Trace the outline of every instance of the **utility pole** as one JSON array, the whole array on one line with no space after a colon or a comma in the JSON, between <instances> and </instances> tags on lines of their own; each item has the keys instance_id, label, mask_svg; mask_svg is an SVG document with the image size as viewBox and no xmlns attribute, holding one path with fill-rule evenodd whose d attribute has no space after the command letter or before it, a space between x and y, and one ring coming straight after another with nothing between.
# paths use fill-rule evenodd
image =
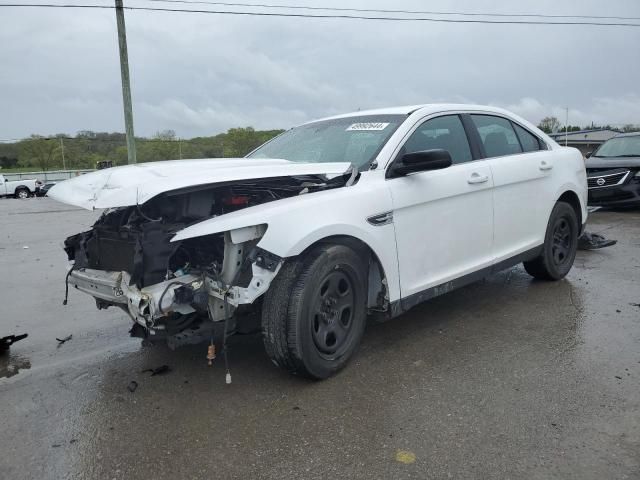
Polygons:
<instances>
[{"instance_id":1,"label":"utility pole","mask_svg":"<svg viewBox=\"0 0 640 480\"><path fill-rule=\"evenodd\" d=\"M115 5L117 24L122 87L125 125L128 156L128 164L136 164L136 151L133 122L133 118L129 71L125 21L124 17L123 0L115 0Z\"/></svg>"},{"instance_id":2,"label":"utility pole","mask_svg":"<svg viewBox=\"0 0 640 480\"><path fill-rule=\"evenodd\" d=\"M568 123L569 113L569 109L570 108L566 107L565 127L565 147L567 146L568 140Z\"/></svg>"},{"instance_id":3,"label":"utility pole","mask_svg":"<svg viewBox=\"0 0 640 480\"><path fill-rule=\"evenodd\" d=\"M63 170L66 170L66 164L65 160L64 151L63 137L60 137L60 143L61 153L63 165Z\"/></svg>"}]
</instances>

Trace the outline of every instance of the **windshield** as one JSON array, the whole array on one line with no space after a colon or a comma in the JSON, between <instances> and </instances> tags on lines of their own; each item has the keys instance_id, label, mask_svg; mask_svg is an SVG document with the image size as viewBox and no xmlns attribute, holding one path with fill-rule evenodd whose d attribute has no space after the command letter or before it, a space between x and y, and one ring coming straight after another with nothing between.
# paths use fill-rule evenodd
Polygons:
<instances>
[{"instance_id":1,"label":"windshield","mask_svg":"<svg viewBox=\"0 0 640 480\"><path fill-rule=\"evenodd\" d=\"M634 135L636 136L617 137L607 141L597 150L593 156L598 157L616 158L617 157L640 157L640 135Z\"/></svg>"},{"instance_id":2,"label":"windshield","mask_svg":"<svg viewBox=\"0 0 640 480\"><path fill-rule=\"evenodd\" d=\"M365 170L369 168L372 162L392 134L407 117L406 115L370 115L368 116L358 116L314 122L294 128L280 135L247 156L251 158L267 158L284 159L295 162L308 163L343 162L349 162L353 164L360 170Z\"/></svg>"}]
</instances>

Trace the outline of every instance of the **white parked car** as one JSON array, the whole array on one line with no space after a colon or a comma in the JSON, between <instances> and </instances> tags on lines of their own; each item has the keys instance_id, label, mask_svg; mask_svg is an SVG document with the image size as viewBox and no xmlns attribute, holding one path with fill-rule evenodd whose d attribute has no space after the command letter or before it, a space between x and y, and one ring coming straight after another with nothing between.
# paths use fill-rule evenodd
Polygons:
<instances>
[{"instance_id":1,"label":"white parked car","mask_svg":"<svg viewBox=\"0 0 640 480\"><path fill-rule=\"evenodd\" d=\"M42 184L39 180L35 179L8 180L4 175L0 174L0 197L28 198L37 192Z\"/></svg>"},{"instance_id":2,"label":"white parked car","mask_svg":"<svg viewBox=\"0 0 640 480\"><path fill-rule=\"evenodd\" d=\"M48 195L60 201L90 209L107 209L91 230L66 239L66 250L73 266L68 276L68 284L95 297L99 309L117 305L130 315L139 335L176 345L208 339L219 326L223 340L258 313L267 352L275 363L293 373L319 379L330 376L346 364L360 343L368 316L394 318L419 303L521 262L533 277L551 280L563 279L573 265L578 237L586 220L587 188L584 161L577 150L560 146L529 122L498 108L463 105L424 105L358 112L311 122L287 131L241 159L182 160L132 165L92 173L54 185Z\"/></svg>"}]
</instances>

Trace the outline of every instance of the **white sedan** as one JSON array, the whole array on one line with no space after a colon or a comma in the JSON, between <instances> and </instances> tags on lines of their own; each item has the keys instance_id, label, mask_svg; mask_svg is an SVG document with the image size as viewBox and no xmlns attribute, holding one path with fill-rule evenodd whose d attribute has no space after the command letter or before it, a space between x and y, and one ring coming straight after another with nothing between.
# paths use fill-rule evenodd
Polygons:
<instances>
[{"instance_id":1,"label":"white sedan","mask_svg":"<svg viewBox=\"0 0 640 480\"><path fill-rule=\"evenodd\" d=\"M503 109L482 106L433 104L357 112L311 122L285 132L243 158L170 161L132 165L95 172L60 183L51 189L48 196L69 204L106 210L90 231L67 238L65 246L71 265L68 284L95 297L98 308L120 307L134 320L134 334L174 346L202 341L218 334L224 353L227 337L253 318L260 318L265 347L273 362L293 373L322 380L346 365L361 341L367 318L395 318L417 304L521 262L532 277L558 281L570 271L586 216L587 185L583 158L576 149L562 147L530 123Z\"/></svg>"}]
</instances>

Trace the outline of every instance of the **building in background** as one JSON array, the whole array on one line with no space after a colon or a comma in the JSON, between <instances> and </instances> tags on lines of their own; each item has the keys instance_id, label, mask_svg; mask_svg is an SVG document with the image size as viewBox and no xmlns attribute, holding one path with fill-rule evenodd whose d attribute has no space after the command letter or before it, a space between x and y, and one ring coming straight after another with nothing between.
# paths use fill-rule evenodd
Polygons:
<instances>
[{"instance_id":1,"label":"building in background","mask_svg":"<svg viewBox=\"0 0 640 480\"><path fill-rule=\"evenodd\" d=\"M552 138L559 144L564 146L566 137L566 145L570 147L574 147L580 150L584 157L587 153L595 151L601 144L620 133L619 131L610 129L594 129L592 130L571 131L566 133L564 132L557 132L548 135Z\"/></svg>"}]
</instances>

